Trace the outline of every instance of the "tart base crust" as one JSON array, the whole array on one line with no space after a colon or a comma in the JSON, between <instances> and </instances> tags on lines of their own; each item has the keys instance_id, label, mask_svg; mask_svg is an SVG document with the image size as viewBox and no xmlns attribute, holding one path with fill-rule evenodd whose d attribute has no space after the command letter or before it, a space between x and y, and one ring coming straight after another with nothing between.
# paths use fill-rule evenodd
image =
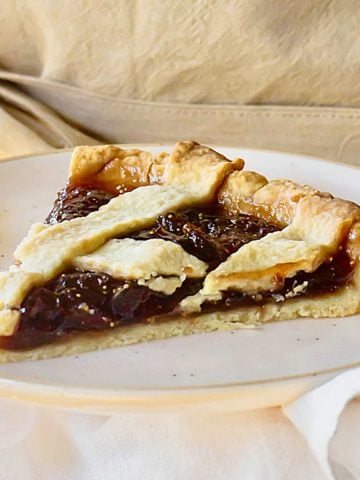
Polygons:
<instances>
[{"instance_id":1,"label":"tart base crust","mask_svg":"<svg viewBox=\"0 0 360 480\"><path fill-rule=\"evenodd\" d=\"M325 317L341 317L355 314L360 312L360 268L355 268L353 282L337 292L313 298L298 297L281 303L269 302L263 306L245 307L234 309L230 311L206 313L187 318L179 316L169 318L157 323L146 323L136 324L100 332L94 332L75 334L58 342L26 350L16 351L0 350L0 363L16 362L20 361L46 359L111 348L179 336L216 331L234 330L251 326L257 326L270 321L278 321L306 317L318 318Z\"/></svg>"}]
</instances>

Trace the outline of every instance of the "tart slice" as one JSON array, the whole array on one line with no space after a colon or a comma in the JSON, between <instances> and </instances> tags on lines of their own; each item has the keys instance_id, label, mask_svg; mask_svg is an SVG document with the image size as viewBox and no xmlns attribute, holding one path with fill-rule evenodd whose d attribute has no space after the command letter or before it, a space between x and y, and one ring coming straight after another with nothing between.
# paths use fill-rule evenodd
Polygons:
<instances>
[{"instance_id":1,"label":"tart slice","mask_svg":"<svg viewBox=\"0 0 360 480\"><path fill-rule=\"evenodd\" d=\"M268 180L260 174L246 170L242 159L229 160L212 149L193 142L177 143L173 152L155 155L139 150L124 150L115 146L77 147L73 153L67 186L59 193L53 208L44 223L35 224L14 252L14 264L9 271L0 273L0 362L46 358L179 335L222 329L235 329L250 324L301 317L339 317L360 312L360 206L288 180Z\"/></svg>"}]
</instances>

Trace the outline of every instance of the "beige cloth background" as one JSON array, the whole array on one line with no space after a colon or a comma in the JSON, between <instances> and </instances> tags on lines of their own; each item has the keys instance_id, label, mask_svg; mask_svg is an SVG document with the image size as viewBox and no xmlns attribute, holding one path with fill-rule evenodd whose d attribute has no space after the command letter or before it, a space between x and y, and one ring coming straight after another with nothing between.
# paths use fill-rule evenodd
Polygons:
<instances>
[{"instance_id":1,"label":"beige cloth background","mask_svg":"<svg viewBox=\"0 0 360 480\"><path fill-rule=\"evenodd\" d=\"M272 0L79 0L3 0L0 12L0 156L4 157L98 141L115 142L162 142L193 138L209 143L300 152L359 164L360 134L360 3L356 0L278 1Z\"/></svg>"},{"instance_id":2,"label":"beige cloth background","mask_svg":"<svg viewBox=\"0 0 360 480\"><path fill-rule=\"evenodd\" d=\"M206 143L280 150L310 154L360 165L360 0L2 0L0 8L0 158L98 142L169 142L190 137ZM332 477L327 463L328 443L343 405L333 408L338 396L349 396L343 384L310 393L286 411L293 424L277 409L211 416L145 416L123 415L103 418L40 408L3 401L0 406L3 423L0 434L1 478L12 479L52 478L57 479L164 478L293 479L318 480ZM334 476L340 480L360 479L359 454L359 402L354 402L346 409L330 448L330 459ZM358 378L351 379L357 389Z\"/></svg>"}]
</instances>

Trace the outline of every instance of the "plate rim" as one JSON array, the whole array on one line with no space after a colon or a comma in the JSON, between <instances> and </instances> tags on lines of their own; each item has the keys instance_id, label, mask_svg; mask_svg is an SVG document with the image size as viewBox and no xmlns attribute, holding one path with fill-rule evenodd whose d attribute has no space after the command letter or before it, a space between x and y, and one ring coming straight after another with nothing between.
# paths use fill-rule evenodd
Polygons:
<instances>
[{"instance_id":1,"label":"plate rim","mask_svg":"<svg viewBox=\"0 0 360 480\"><path fill-rule=\"evenodd\" d=\"M335 376L340 372L345 371L360 365L360 360L356 362L310 373L258 380L225 384L158 388L144 388L138 389L123 387L118 389L64 386L54 383L39 382L35 379L31 381L14 380L0 377L0 396L5 396L24 399L30 395L33 398L27 398L32 403L44 403L44 399L56 404L60 392L62 400L59 405L63 405L67 407L74 407L77 399L82 398L85 403L97 402L105 407L109 402L119 408L123 404L124 396L141 399L141 403L163 399L160 403L167 397L189 397L193 398L206 395L209 399L222 395L235 393L252 386L259 388L264 385L274 385L295 381L309 381L315 376L319 382L324 377ZM360 166L333 160L307 155L282 151L236 147L224 145L211 145L211 148L234 150L264 154L271 154L291 157L295 159L304 158L323 164L331 164L360 171ZM0 160L0 165L21 160L30 160L34 158L45 156L55 157L61 154L71 152L74 148L58 149L53 151L16 156ZM149 147L154 148L172 148L174 144L168 143L133 143L129 144L115 144L123 148ZM36 392L45 388L45 392ZM67 400L64 405L65 397Z\"/></svg>"},{"instance_id":2,"label":"plate rim","mask_svg":"<svg viewBox=\"0 0 360 480\"><path fill-rule=\"evenodd\" d=\"M129 389L123 388L115 390L109 389L80 388L0 378L0 397L23 401L36 405L51 406L69 409L88 409L90 413L106 413L106 409L113 408L115 413L126 410L148 412L161 409L162 413L180 408L188 407L197 409L204 404L210 412L217 411L220 404L220 411L224 411L224 403L234 403L236 411L276 406L294 401L300 396L315 388L319 387L339 374L350 370L343 367L316 374L285 377L274 380L258 381L228 385L221 385L210 387L194 387L176 388L169 390L160 388L156 389ZM258 392L267 391L267 397L258 397ZM360 362L351 366L358 367Z\"/></svg>"}]
</instances>

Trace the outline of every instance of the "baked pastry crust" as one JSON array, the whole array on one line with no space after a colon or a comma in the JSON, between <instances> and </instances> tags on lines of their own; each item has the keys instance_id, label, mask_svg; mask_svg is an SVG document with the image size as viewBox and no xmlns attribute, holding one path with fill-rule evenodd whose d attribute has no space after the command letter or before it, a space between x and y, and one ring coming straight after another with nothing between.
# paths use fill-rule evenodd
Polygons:
<instances>
[{"instance_id":1,"label":"baked pastry crust","mask_svg":"<svg viewBox=\"0 0 360 480\"><path fill-rule=\"evenodd\" d=\"M70 164L69 181L71 185L92 185L118 194L107 204L89 215L53 225L35 224L15 251L15 264L9 271L0 273L0 335L11 336L16 332L20 319L20 307L27 293L36 286L42 285L72 266L106 273L106 253L114 247L114 237L125 237L137 230L150 226L159 215L187 207L200 207L215 203L231 215L247 214L280 224L283 229L246 244L233 253L215 269L207 272L208 265L195 258L191 264L190 256L178 245L172 245L171 251L177 252L179 261L164 269L159 266L154 271L138 273L134 264L117 271L121 278L136 278L140 283L171 293L185 280L184 269L188 264L196 273L187 275L205 279L201 291L184 299L180 304L180 315L152 323L134 324L103 332L74 334L56 343L18 352L0 351L0 361L14 361L25 358L45 358L178 335L220 329L235 328L272 320L281 320L303 316L317 317L350 315L360 311L360 206L318 191L312 187L299 185L289 180L269 180L257 173L243 170L244 162L240 159L231 161L214 151L195 142L183 142L176 145L174 152L155 155L137 150L123 150L116 146L76 147ZM250 306L201 314L202 303L221 300L225 291L233 290L252 295L266 291L275 292L281 289L285 281L301 272L312 272L335 255L341 249L345 249L354 270L352 277L345 287L325 296L305 297L289 296L281 302L271 301L258 306ZM160 253L165 251L163 240L146 240L156 243ZM136 245L126 238L117 245ZM108 273L116 277L114 267ZM167 286L164 278L170 276Z\"/></svg>"}]
</instances>

